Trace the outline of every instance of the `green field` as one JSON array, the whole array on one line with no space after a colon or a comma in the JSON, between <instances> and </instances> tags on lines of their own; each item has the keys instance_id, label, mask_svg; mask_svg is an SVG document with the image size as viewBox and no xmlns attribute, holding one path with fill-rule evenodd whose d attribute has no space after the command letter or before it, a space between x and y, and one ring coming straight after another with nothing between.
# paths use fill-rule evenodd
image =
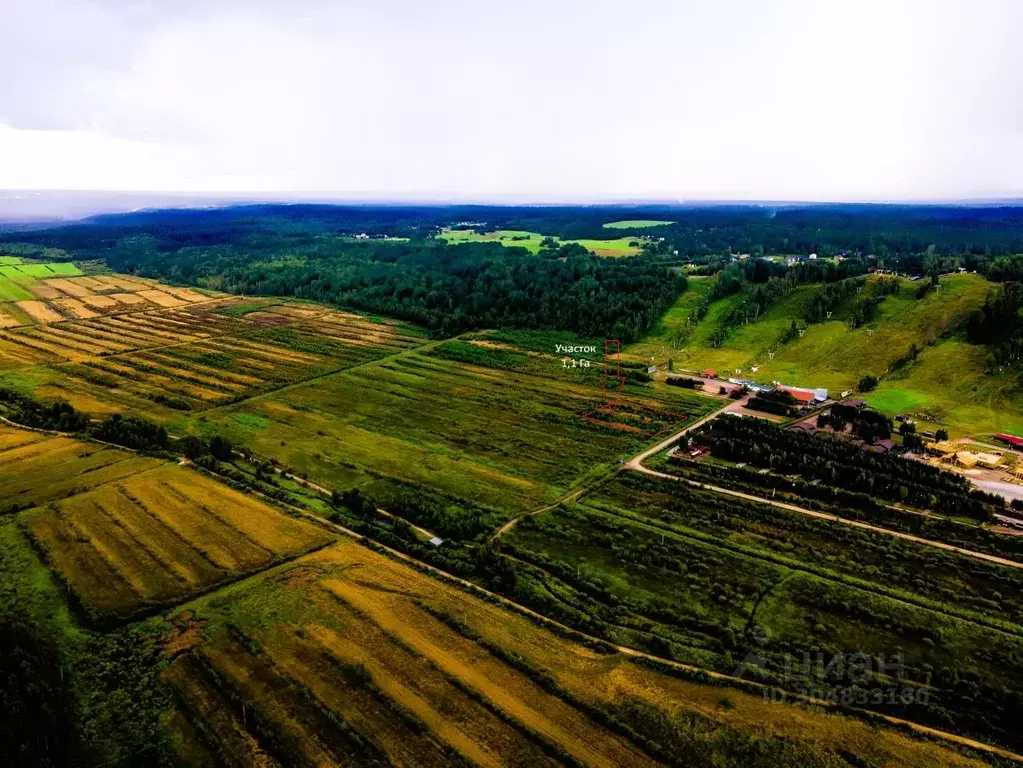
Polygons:
<instances>
[{"instance_id":1,"label":"green field","mask_svg":"<svg viewBox=\"0 0 1023 768\"><path fill-rule=\"evenodd\" d=\"M498 242L506 246L524 247L532 253L538 253L545 236L537 233L517 230L498 230L481 234L471 230L456 230L445 228L439 236L449 243L488 242ZM559 243L577 243L599 256L612 257L632 256L640 253L640 248L632 243L637 242L636 238L627 237L605 240L585 239L565 240L552 238Z\"/></svg>"},{"instance_id":2,"label":"green field","mask_svg":"<svg viewBox=\"0 0 1023 768\"><path fill-rule=\"evenodd\" d=\"M659 226L665 226L675 223L671 221L659 220L622 220L603 224L603 227L611 229L638 229Z\"/></svg>"},{"instance_id":3,"label":"green field","mask_svg":"<svg viewBox=\"0 0 1023 768\"><path fill-rule=\"evenodd\" d=\"M712 287L714 279L707 277L688 277L688 288L650 331L647 335L637 342L628 346L627 350L629 357L639 360L663 363L670 357L676 357L677 351L673 345L675 334L685 325L686 321Z\"/></svg>"},{"instance_id":4,"label":"green field","mask_svg":"<svg viewBox=\"0 0 1023 768\"><path fill-rule=\"evenodd\" d=\"M84 272L71 262L53 262L45 265L53 275L62 277L81 276ZM19 267L23 269L25 267Z\"/></svg>"},{"instance_id":5,"label":"green field","mask_svg":"<svg viewBox=\"0 0 1023 768\"><path fill-rule=\"evenodd\" d=\"M16 256L0 255L0 265L14 265L21 264L23 260L19 257Z\"/></svg>"},{"instance_id":6,"label":"green field","mask_svg":"<svg viewBox=\"0 0 1023 768\"><path fill-rule=\"evenodd\" d=\"M37 298L28 291L12 278L0 274L0 302L30 300Z\"/></svg>"}]
</instances>

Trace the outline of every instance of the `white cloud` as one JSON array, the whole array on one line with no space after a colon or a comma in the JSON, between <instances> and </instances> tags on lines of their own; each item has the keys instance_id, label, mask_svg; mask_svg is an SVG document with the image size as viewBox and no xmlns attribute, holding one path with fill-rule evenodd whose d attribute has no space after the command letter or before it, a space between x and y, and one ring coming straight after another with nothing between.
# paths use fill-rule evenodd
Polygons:
<instances>
[{"instance_id":1,"label":"white cloud","mask_svg":"<svg viewBox=\"0 0 1023 768\"><path fill-rule=\"evenodd\" d=\"M635 197L803 199L880 199L1023 194L1023 53L1011 36L1023 26L1023 5L1007 0L867 0L843 4L800 1L707 3L679 2L457 2L223 2L125 5L113 0L7 0L0 37L0 67L17 75L0 82L0 187L286 192L320 191L372 197L490 199L617 199Z\"/></svg>"}]
</instances>

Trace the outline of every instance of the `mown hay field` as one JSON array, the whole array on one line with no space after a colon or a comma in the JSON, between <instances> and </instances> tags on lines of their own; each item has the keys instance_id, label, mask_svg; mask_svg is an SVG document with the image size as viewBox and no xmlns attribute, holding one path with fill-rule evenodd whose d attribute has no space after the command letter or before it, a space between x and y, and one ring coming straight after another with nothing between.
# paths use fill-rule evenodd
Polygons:
<instances>
[{"instance_id":1,"label":"mown hay field","mask_svg":"<svg viewBox=\"0 0 1023 768\"><path fill-rule=\"evenodd\" d=\"M139 609L179 601L239 574L255 571L283 558L303 553L329 542L334 536L315 525L290 516L188 469L164 464L22 514L21 523L51 566L87 610L98 617L131 615Z\"/></svg>"},{"instance_id":2,"label":"mown hay field","mask_svg":"<svg viewBox=\"0 0 1023 768\"><path fill-rule=\"evenodd\" d=\"M159 466L160 460L139 457L129 451L59 436L50 437L43 434L0 425L0 505L0 513L47 503L107 483L127 478L139 472Z\"/></svg>"},{"instance_id":3,"label":"mown hay field","mask_svg":"<svg viewBox=\"0 0 1023 768\"><path fill-rule=\"evenodd\" d=\"M447 342L255 398L190 419L187 426L202 433L223 433L262 456L274 456L320 485L340 490L357 484L376 498L386 499L395 483L412 483L448 497L506 514L550 503L588 477L593 477L643 447L653 435L666 434L720 405L719 400L688 394L629 386L621 403L611 410L594 368L583 377L564 370L560 360L473 346L467 342Z\"/></svg>"},{"instance_id":4,"label":"mown hay field","mask_svg":"<svg viewBox=\"0 0 1023 768\"><path fill-rule=\"evenodd\" d=\"M760 696L658 672L625 655L561 636L506 608L486 601L352 542L342 542L198 600L172 615L167 646L177 654L163 678L177 693L179 723L188 724L182 747L192 753L237 754L239 764L352 764L526 766L558 765L647 766L729 758L736 764L759 766L791 764L842 765L841 753L862 755L872 763L916 766L981 764L940 745L843 716L763 700Z\"/></svg>"},{"instance_id":5,"label":"mown hay field","mask_svg":"<svg viewBox=\"0 0 1023 768\"><path fill-rule=\"evenodd\" d=\"M174 307L206 302L223 295L217 292L165 286L148 279L118 275L83 275L81 269L72 262L53 263L23 263L0 266L0 311L17 323L3 323L4 327L56 323L124 312L143 307Z\"/></svg>"},{"instance_id":6,"label":"mown hay field","mask_svg":"<svg viewBox=\"0 0 1023 768\"><path fill-rule=\"evenodd\" d=\"M313 306L259 303L256 311L238 314L231 311L245 302L231 298L197 305L89 318L78 322L23 328L0 335L0 366L15 370L33 366L33 393L41 397L62 397L82 410L99 415L112 412L135 412L162 418L225 404L258 392L361 364L423 343L420 329L393 321L377 321L361 316Z\"/></svg>"}]
</instances>

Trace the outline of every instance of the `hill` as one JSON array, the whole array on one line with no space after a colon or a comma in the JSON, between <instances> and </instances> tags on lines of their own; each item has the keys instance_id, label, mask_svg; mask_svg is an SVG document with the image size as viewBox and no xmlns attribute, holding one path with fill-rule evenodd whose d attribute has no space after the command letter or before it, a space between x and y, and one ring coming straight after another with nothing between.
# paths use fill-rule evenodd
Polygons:
<instances>
[{"instance_id":1,"label":"hill","mask_svg":"<svg viewBox=\"0 0 1023 768\"><path fill-rule=\"evenodd\" d=\"M711 302L703 319L681 344L677 333L711 287L713 278L697 279L646 337L626 349L634 358L664 366L670 357L678 370L715 370L723 377L739 377L798 386L828 388L834 394L855 390L862 376L870 374L881 379L878 388L864 396L871 405L891 415L905 412L922 413L924 422L945 426L955 433L985 433L1023 429L1023 405L1018 374L1000 369L988 374L988 348L967 343L964 330L970 314L981 306L994 284L975 274L942 277L938 288L917 299L921 283L899 278L897 292L884 297L877 305L874 318L853 329L852 315L879 278L871 277L860 291L838 305L824 322L806 323L807 309L821 285L799 285L754 321L734 329L720 346L714 347L712 336L727 312L742 300L739 293ZM794 321L800 333L785 341Z\"/></svg>"}]
</instances>

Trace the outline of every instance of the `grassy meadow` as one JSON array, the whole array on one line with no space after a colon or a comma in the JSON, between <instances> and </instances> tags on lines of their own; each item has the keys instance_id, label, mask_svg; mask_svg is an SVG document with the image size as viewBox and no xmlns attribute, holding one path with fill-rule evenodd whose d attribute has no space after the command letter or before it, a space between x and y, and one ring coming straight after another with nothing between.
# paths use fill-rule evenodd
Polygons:
<instances>
[{"instance_id":1,"label":"grassy meadow","mask_svg":"<svg viewBox=\"0 0 1023 768\"><path fill-rule=\"evenodd\" d=\"M819 285L802 285L770 307L758 320L734 329L721 347L712 347L709 339L725 314L741 299L738 294L713 302L695 332L677 349L672 349L671 338L710 288L710 278L690 279L688 289L646 338L626 348L626 357L665 365L669 357L677 370L701 371L710 368L725 376L735 376L796 386L828 388L833 394L855 389L861 377L869 373L882 379L880 386L865 397L872 406L890 415L911 412L928 428L943 426L955 435L1023 430L1023 396L1019 374L1006 370L987 373L986 348L965 342L964 326L971 312L982 304L993 285L979 276L966 274L941 278L941 289L916 299L917 283L902 279L898 293L882 300L873 319L855 330L849 326L855 297L836 309L829 320L807 325L803 319ZM893 369L895 362L907 354L914 344L920 352L914 363ZM781 342L794 319L804 333L792 341Z\"/></svg>"},{"instance_id":2,"label":"grassy meadow","mask_svg":"<svg viewBox=\"0 0 1023 768\"><path fill-rule=\"evenodd\" d=\"M603 224L603 227L610 229L624 230L631 229L642 229L651 227L664 226L675 223L671 221L642 219L640 220L622 220Z\"/></svg>"},{"instance_id":3,"label":"grassy meadow","mask_svg":"<svg viewBox=\"0 0 1023 768\"><path fill-rule=\"evenodd\" d=\"M662 434L713 409L718 401L687 393L628 386L623 404L611 413L599 384L599 368L565 370L559 357L521 349L491 339L482 346L467 342L447 342L295 386L181 421L177 426L203 434L222 433L261 456L273 456L315 482L340 491L355 484L375 496L386 495L393 484L412 482L447 496L508 515L548 503L639 450L653 434Z\"/></svg>"},{"instance_id":4,"label":"grassy meadow","mask_svg":"<svg viewBox=\"0 0 1023 768\"><path fill-rule=\"evenodd\" d=\"M453 244L471 242L498 242L506 246L524 247L532 253L538 253L545 236L537 233L517 230L498 230L481 234L473 230L444 229L439 236L447 242ZM565 240L556 237L552 239L560 244L577 243L598 256L611 257L620 257L636 255L641 251L640 247L631 243L638 242L636 237L624 237L606 240L586 239Z\"/></svg>"}]
</instances>

